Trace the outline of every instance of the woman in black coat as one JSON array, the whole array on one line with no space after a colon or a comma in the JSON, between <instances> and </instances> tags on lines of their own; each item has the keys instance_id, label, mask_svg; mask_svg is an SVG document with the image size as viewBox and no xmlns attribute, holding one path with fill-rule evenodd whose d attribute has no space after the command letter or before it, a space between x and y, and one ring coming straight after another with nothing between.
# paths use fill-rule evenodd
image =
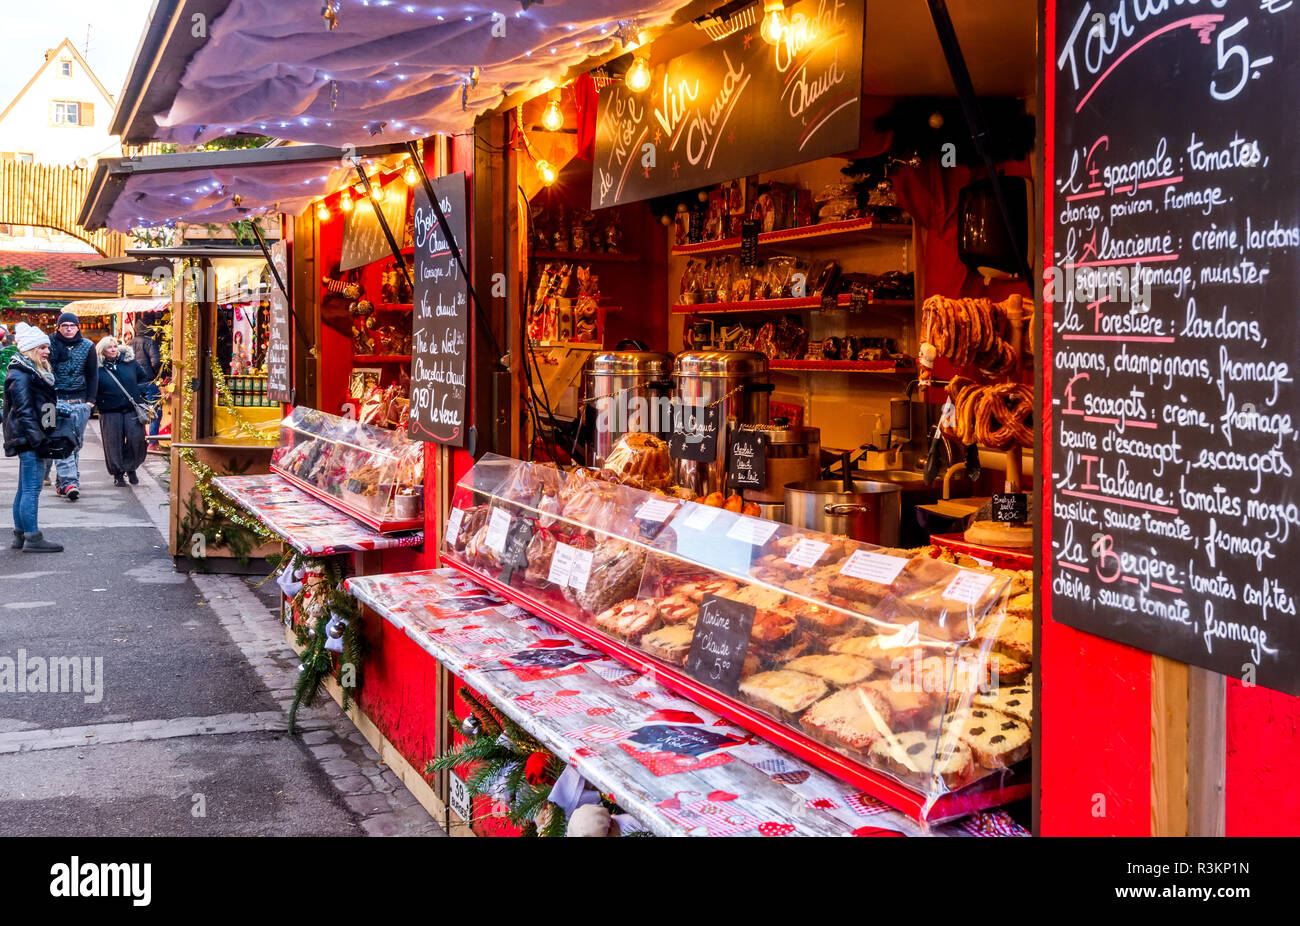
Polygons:
<instances>
[{"instance_id":1,"label":"woman in black coat","mask_svg":"<svg viewBox=\"0 0 1300 926\"><path fill-rule=\"evenodd\" d=\"M125 478L134 486L139 482L136 470L146 457L146 440L144 427L137 416L133 403L144 403L143 390L147 377L130 348L120 346L115 338L109 336L101 339L95 347L99 358L97 405L106 464L116 486L126 486Z\"/></svg>"},{"instance_id":2,"label":"woman in black coat","mask_svg":"<svg viewBox=\"0 0 1300 926\"><path fill-rule=\"evenodd\" d=\"M37 328L20 322L16 328L15 339L19 352L12 357L4 381L4 405L2 422L4 455L19 457L18 486L13 505L14 539L11 548L37 552L62 552L63 546L45 541L38 525L38 502L43 483L50 467L50 460L42 457L48 448L48 439L57 422L57 400L53 372L48 360L50 350L48 337Z\"/></svg>"}]
</instances>

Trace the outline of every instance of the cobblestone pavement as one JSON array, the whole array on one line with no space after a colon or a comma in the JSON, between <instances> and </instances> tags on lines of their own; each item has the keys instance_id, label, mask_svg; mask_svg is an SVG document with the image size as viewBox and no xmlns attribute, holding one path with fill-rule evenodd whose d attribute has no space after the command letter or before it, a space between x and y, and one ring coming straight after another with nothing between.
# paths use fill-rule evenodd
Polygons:
<instances>
[{"instance_id":1,"label":"cobblestone pavement","mask_svg":"<svg viewBox=\"0 0 1300 926\"><path fill-rule=\"evenodd\" d=\"M285 731L299 659L284 640L274 584L244 577L177 573L167 553L166 461L151 456L136 488L114 488L103 464L96 420L91 422L82 456L82 498L74 504L44 491L39 521L48 538L66 545L62 554L35 555L0 548L0 835L442 835L442 831L328 696L299 712L297 736ZM16 667L11 679L38 664L50 669L46 685L5 683L6 659ZM16 460L0 460L0 501L7 507L16 483ZM55 662L77 659L86 677L64 676L62 690L52 692Z\"/></svg>"}]
</instances>

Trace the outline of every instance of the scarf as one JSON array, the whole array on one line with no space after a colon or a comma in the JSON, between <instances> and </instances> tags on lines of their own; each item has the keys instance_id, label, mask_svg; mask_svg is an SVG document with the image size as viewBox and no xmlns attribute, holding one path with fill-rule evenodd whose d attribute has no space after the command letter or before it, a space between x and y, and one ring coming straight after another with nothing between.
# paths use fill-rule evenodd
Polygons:
<instances>
[{"instance_id":1,"label":"scarf","mask_svg":"<svg viewBox=\"0 0 1300 926\"><path fill-rule=\"evenodd\" d=\"M50 339L51 351L49 361L52 367L58 367L67 361L70 355L70 351L82 340L82 336L79 332L71 338L66 338L60 333L56 331Z\"/></svg>"}]
</instances>

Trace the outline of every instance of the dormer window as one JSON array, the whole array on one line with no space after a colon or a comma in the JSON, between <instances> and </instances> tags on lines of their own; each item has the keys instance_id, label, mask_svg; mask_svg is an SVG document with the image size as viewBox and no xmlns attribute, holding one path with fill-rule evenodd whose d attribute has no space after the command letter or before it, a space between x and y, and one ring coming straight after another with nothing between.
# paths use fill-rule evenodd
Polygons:
<instances>
[{"instance_id":1,"label":"dormer window","mask_svg":"<svg viewBox=\"0 0 1300 926\"><path fill-rule=\"evenodd\" d=\"M67 59L58 61L58 74L62 77L72 77L72 61Z\"/></svg>"}]
</instances>

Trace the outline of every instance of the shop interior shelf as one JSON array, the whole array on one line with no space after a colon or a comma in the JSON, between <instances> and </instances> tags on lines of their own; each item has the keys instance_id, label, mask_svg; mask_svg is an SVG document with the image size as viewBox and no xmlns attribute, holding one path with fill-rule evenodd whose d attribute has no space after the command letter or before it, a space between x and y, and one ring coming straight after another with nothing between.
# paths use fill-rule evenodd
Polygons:
<instances>
[{"instance_id":1,"label":"shop interior shelf","mask_svg":"<svg viewBox=\"0 0 1300 926\"><path fill-rule=\"evenodd\" d=\"M640 254L575 251L535 251L530 254L531 259L548 260L555 260L575 262L635 262L641 259Z\"/></svg>"},{"instance_id":2,"label":"shop interior shelf","mask_svg":"<svg viewBox=\"0 0 1300 926\"><path fill-rule=\"evenodd\" d=\"M846 372L896 374L912 374L916 372L916 366L908 361L885 360L875 361L796 360L784 360L778 359L770 361L768 370L794 372L802 371L823 372Z\"/></svg>"},{"instance_id":3,"label":"shop interior shelf","mask_svg":"<svg viewBox=\"0 0 1300 926\"><path fill-rule=\"evenodd\" d=\"M758 233L758 246L786 244L794 244L807 240L823 240L836 238L869 237L874 235L909 236L913 226L909 223L894 223L882 224L868 218L864 218ZM741 242L740 236L711 241L672 246L671 251L673 255L707 254L739 249Z\"/></svg>"},{"instance_id":4,"label":"shop interior shelf","mask_svg":"<svg viewBox=\"0 0 1300 926\"><path fill-rule=\"evenodd\" d=\"M685 315L692 314L757 313L782 312L817 309L821 307L823 301L818 297L803 297L709 303L683 304L674 305L671 309L672 314ZM878 306L914 308L914 301L909 299L873 299L868 300L867 305ZM849 294L841 294L837 299L837 305L842 308L849 306Z\"/></svg>"},{"instance_id":5,"label":"shop interior shelf","mask_svg":"<svg viewBox=\"0 0 1300 926\"><path fill-rule=\"evenodd\" d=\"M388 363L408 363L411 359L411 355L369 355L357 354L352 358L357 362Z\"/></svg>"},{"instance_id":6,"label":"shop interior shelf","mask_svg":"<svg viewBox=\"0 0 1300 926\"><path fill-rule=\"evenodd\" d=\"M376 311L407 312L413 312L413 303L379 303L375 305Z\"/></svg>"},{"instance_id":7,"label":"shop interior shelf","mask_svg":"<svg viewBox=\"0 0 1300 926\"><path fill-rule=\"evenodd\" d=\"M928 807L925 796L892 779L870 770L823 745L793 732L790 728L757 711L718 694L681 671L667 667L634 648L622 645L547 604L541 597L523 589L503 584L462 561L459 556L444 554L444 561L509 601L536 614L642 673L651 673L662 684L820 768L856 786L915 819L934 821L951 819L1028 797L1031 786L1023 769L1008 780L995 775L962 789L944 794Z\"/></svg>"}]
</instances>

